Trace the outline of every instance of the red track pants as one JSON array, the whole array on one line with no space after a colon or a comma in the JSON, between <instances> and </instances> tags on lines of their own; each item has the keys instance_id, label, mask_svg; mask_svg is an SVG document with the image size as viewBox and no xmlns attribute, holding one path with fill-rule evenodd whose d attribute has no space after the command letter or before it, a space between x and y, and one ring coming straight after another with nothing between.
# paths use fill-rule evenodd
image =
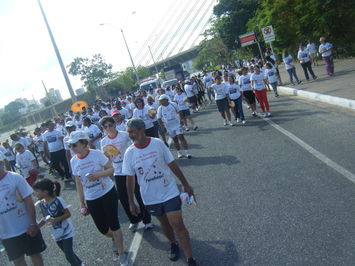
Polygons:
<instances>
[{"instance_id":1,"label":"red track pants","mask_svg":"<svg viewBox=\"0 0 355 266\"><path fill-rule=\"evenodd\" d=\"M257 90L254 91L257 98L259 102L260 106L262 110L264 113L266 108L266 112L270 112L269 107L267 96L267 92L266 88L262 90L261 91Z\"/></svg>"}]
</instances>

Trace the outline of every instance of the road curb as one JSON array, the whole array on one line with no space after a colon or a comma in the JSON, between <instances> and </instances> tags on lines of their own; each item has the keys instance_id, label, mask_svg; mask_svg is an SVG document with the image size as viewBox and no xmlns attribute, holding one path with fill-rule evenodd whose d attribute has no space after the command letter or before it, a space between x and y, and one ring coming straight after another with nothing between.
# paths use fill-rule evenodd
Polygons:
<instances>
[{"instance_id":1,"label":"road curb","mask_svg":"<svg viewBox=\"0 0 355 266\"><path fill-rule=\"evenodd\" d=\"M339 97L313 92L282 86L278 86L278 90L280 93L298 96L304 98L330 104L350 109L355 110L355 100Z\"/></svg>"}]
</instances>

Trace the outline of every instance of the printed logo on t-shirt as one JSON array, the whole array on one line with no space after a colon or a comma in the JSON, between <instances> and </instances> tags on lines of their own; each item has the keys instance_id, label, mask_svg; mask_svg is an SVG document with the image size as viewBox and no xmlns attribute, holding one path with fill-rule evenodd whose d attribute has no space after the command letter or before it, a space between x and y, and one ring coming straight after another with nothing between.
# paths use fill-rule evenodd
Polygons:
<instances>
[{"instance_id":1,"label":"printed logo on t-shirt","mask_svg":"<svg viewBox=\"0 0 355 266\"><path fill-rule=\"evenodd\" d=\"M54 136L47 136L46 138L48 143L52 143L57 141L57 138Z\"/></svg>"}]
</instances>

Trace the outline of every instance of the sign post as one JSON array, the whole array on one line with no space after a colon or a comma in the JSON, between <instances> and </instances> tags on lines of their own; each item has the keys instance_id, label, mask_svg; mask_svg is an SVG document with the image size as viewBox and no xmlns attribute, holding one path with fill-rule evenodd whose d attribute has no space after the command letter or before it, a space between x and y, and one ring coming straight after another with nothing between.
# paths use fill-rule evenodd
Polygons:
<instances>
[{"instance_id":1,"label":"sign post","mask_svg":"<svg viewBox=\"0 0 355 266\"><path fill-rule=\"evenodd\" d=\"M262 53L261 48L256 36L255 32L248 32L248 33L241 35L239 35L239 39L242 47L243 47L257 43L262 60L264 58Z\"/></svg>"},{"instance_id":2,"label":"sign post","mask_svg":"<svg viewBox=\"0 0 355 266\"><path fill-rule=\"evenodd\" d=\"M264 39L264 40L266 43L270 43L270 46L273 53L274 54L273 48L272 45L272 41L276 40L275 39L275 36L274 31L272 25L268 25L270 26L267 26L263 28L262 27L262 32Z\"/></svg>"}]
</instances>

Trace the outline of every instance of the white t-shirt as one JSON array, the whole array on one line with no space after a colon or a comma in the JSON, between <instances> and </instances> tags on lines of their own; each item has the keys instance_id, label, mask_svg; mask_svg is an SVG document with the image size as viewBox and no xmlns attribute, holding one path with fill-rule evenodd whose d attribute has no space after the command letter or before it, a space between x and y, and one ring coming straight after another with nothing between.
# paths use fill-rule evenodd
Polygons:
<instances>
[{"instance_id":1,"label":"white t-shirt","mask_svg":"<svg viewBox=\"0 0 355 266\"><path fill-rule=\"evenodd\" d=\"M88 127L85 127L84 131L86 132L90 139L91 140L95 138L101 133L102 133L100 129L96 125L92 124ZM100 149L100 138L94 141L93 144L94 145L96 149Z\"/></svg>"},{"instance_id":2,"label":"white t-shirt","mask_svg":"<svg viewBox=\"0 0 355 266\"><path fill-rule=\"evenodd\" d=\"M157 111L159 106L157 106L159 105L153 102L152 105L149 105L147 102L146 106L149 110L153 110ZM150 119L152 119L152 123L153 122L157 121L157 117L155 116L155 117Z\"/></svg>"},{"instance_id":3,"label":"white t-shirt","mask_svg":"<svg viewBox=\"0 0 355 266\"><path fill-rule=\"evenodd\" d=\"M255 73L251 74L250 79L252 81L254 81L254 90L262 90L266 88L266 86L264 82L264 74L261 72L258 74Z\"/></svg>"},{"instance_id":4,"label":"white t-shirt","mask_svg":"<svg viewBox=\"0 0 355 266\"><path fill-rule=\"evenodd\" d=\"M285 63L286 70L294 68L294 62L292 56L289 54L288 56L283 58L283 62Z\"/></svg>"},{"instance_id":5,"label":"white t-shirt","mask_svg":"<svg viewBox=\"0 0 355 266\"><path fill-rule=\"evenodd\" d=\"M193 97L195 95L193 91L193 85L187 84L186 83L184 87L187 97Z\"/></svg>"},{"instance_id":6,"label":"white t-shirt","mask_svg":"<svg viewBox=\"0 0 355 266\"><path fill-rule=\"evenodd\" d=\"M332 50L326 51L325 50L333 47L333 45L331 43L327 42L325 44L321 44L319 47L319 52L322 53L322 57L326 57L331 55L332 54Z\"/></svg>"},{"instance_id":7,"label":"white t-shirt","mask_svg":"<svg viewBox=\"0 0 355 266\"><path fill-rule=\"evenodd\" d=\"M274 68L268 69L266 68L264 72L264 76L266 80L267 78L270 84L273 83L278 82L276 69Z\"/></svg>"},{"instance_id":8,"label":"white t-shirt","mask_svg":"<svg viewBox=\"0 0 355 266\"><path fill-rule=\"evenodd\" d=\"M170 103L166 106L161 105L158 109L157 114L157 118L162 120L162 121L167 128L175 128L180 126L180 121L177 111L178 113L178 108L176 104L174 103Z\"/></svg>"},{"instance_id":9,"label":"white t-shirt","mask_svg":"<svg viewBox=\"0 0 355 266\"><path fill-rule=\"evenodd\" d=\"M135 118L139 118L143 119L143 120L145 124L145 129L148 129L154 127L152 119L150 118L148 114L149 108L148 109L145 105L142 110L137 108L133 111L133 117Z\"/></svg>"},{"instance_id":10,"label":"white t-shirt","mask_svg":"<svg viewBox=\"0 0 355 266\"><path fill-rule=\"evenodd\" d=\"M82 120L81 119L77 120L75 120L77 119L73 120L75 124L77 130L82 128Z\"/></svg>"},{"instance_id":11,"label":"white t-shirt","mask_svg":"<svg viewBox=\"0 0 355 266\"><path fill-rule=\"evenodd\" d=\"M238 99L241 95L241 93L240 88L238 84L234 83L235 84L230 84L228 87L229 91L229 95L230 99L234 100Z\"/></svg>"},{"instance_id":12,"label":"white t-shirt","mask_svg":"<svg viewBox=\"0 0 355 266\"><path fill-rule=\"evenodd\" d=\"M30 170L34 169L32 161L36 159L35 158L33 154L30 151L26 150L21 154L22 153L17 153L16 156L16 165L20 168L22 175L26 178L30 176L29 173Z\"/></svg>"},{"instance_id":13,"label":"white t-shirt","mask_svg":"<svg viewBox=\"0 0 355 266\"><path fill-rule=\"evenodd\" d=\"M47 142L49 152L55 152L64 149L63 141L62 140L63 136L62 133L56 130L51 131L51 132L47 130L47 131L43 133L43 140Z\"/></svg>"},{"instance_id":14,"label":"white t-shirt","mask_svg":"<svg viewBox=\"0 0 355 266\"><path fill-rule=\"evenodd\" d=\"M64 135L68 134L67 133L67 132L64 126L62 125L57 124L55 128L55 129L59 131Z\"/></svg>"},{"instance_id":15,"label":"white t-shirt","mask_svg":"<svg viewBox=\"0 0 355 266\"><path fill-rule=\"evenodd\" d=\"M238 83L242 91L250 91L251 89L250 74L245 74L247 75L243 75L239 77Z\"/></svg>"},{"instance_id":16,"label":"white t-shirt","mask_svg":"<svg viewBox=\"0 0 355 266\"><path fill-rule=\"evenodd\" d=\"M310 61L309 55L308 55L309 53L307 49L303 49L305 50L299 50L298 53L297 58L301 61L303 61L303 63L306 63Z\"/></svg>"},{"instance_id":17,"label":"white t-shirt","mask_svg":"<svg viewBox=\"0 0 355 266\"><path fill-rule=\"evenodd\" d=\"M75 156L75 153L71 150L73 149L69 148L69 144L67 142L70 138L70 136L68 135L66 136L65 136L63 140L64 148L65 150L69 150L72 158L73 157Z\"/></svg>"},{"instance_id":18,"label":"white t-shirt","mask_svg":"<svg viewBox=\"0 0 355 266\"><path fill-rule=\"evenodd\" d=\"M123 166L123 172L127 175L136 175L140 189L142 199L145 205L150 205L165 202L179 195L179 191L177 187L175 179L172 174L168 165L169 164L174 161L174 157L169 150L161 140L156 138L149 138L149 142L147 146L143 147L138 147L135 145L131 145L127 150L124 157Z\"/></svg>"},{"instance_id":19,"label":"white t-shirt","mask_svg":"<svg viewBox=\"0 0 355 266\"><path fill-rule=\"evenodd\" d=\"M229 93L229 91L227 85L224 83L222 83L218 85L216 84L212 84L211 87L213 88L215 96L215 100L220 100L226 98L226 97Z\"/></svg>"},{"instance_id":20,"label":"white t-shirt","mask_svg":"<svg viewBox=\"0 0 355 266\"><path fill-rule=\"evenodd\" d=\"M35 136L33 139L34 143L37 148L38 153L39 152L43 152L44 150L43 138L41 134L40 136Z\"/></svg>"},{"instance_id":21,"label":"white t-shirt","mask_svg":"<svg viewBox=\"0 0 355 266\"><path fill-rule=\"evenodd\" d=\"M126 120L124 120L119 124L116 123L115 125L115 129L119 131L126 131Z\"/></svg>"},{"instance_id":22,"label":"white t-shirt","mask_svg":"<svg viewBox=\"0 0 355 266\"><path fill-rule=\"evenodd\" d=\"M14 141L13 140L11 145L14 150L14 148L16 143L21 143L24 147L26 150L27 148L28 147L30 143L28 143L28 142L25 138L21 137L19 138L21 139Z\"/></svg>"},{"instance_id":23,"label":"white t-shirt","mask_svg":"<svg viewBox=\"0 0 355 266\"><path fill-rule=\"evenodd\" d=\"M103 171L105 166L109 160L100 150L94 150L90 149L88 154L84 158L79 158L76 154L71 160L71 164L72 172L74 176L79 176L80 181L83 187L84 192L84 196L86 200L94 200L101 197L111 190L113 186L113 183L110 177L103 177L96 181L89 181L85 175L89 174Z\"/></svg>"},{"instance_id":24,"label":"white t-shirt","mask_svg":"<svg viewBox=\"0 0 355 266\"><path fill-rule=\"evenodd\" d=\"M213 78L211 74L212 73L208 73L204 76L203 80L205 85L205 89L206 88L210 87L213 83Z\"/></svg>"},{"instance_id":25,"label":"white t-shirt","mask_svg":"<svg viewBox=\"0 0 355 266\"><path fill-rule=\"evenodd\" d=\"M189 108L189 107L185 101L184 101L187 97L187 96L183 91L180 95L178 94L175 95L174 100L177 104L178 105L178 109L179 111L184 110L188 110Z\"/></svg>"},{"instance_id":26,"label":"white t-shirt","mask_svg":"<svg viewBox=\"0 0 355 266\"><path fill-rule=\"evenodd\" d=\"M125 108L120 108L122 109L118 110L121 115L124 116L124 119L130 119L132 116L129 111Z\"/></svg>"},{"instance_id":27,"label":"white t-shirt","mask_svg":"<svg viewBox=\"0 0 355 266\"><path fill-rule=\"evenodd\" d=\"M118 131L117 135L116 136L112 138L109 136L107 136L101 140L101 146L102 152L108 151L110 154L110 158L113 166L115 170L113 175L124 175L122 172L122 167L123 159L126 149L131 145L131 141L127 132L123 131Z\"/></svg>"},{"instance_id":28,"label":"white t-shirt","mask_svg":"<svg viewBox=\"0 0 355 266\"><path fill-rule=\"evenodd\" d=\"M14 161L15 159L15 154L8 148L0 147L0 152L3 153L3 154L6 158L8 161Z\"/></svg>"},{"instance_id":29,"label":"white t-shirt","mask_svg":"<svg viewBox=\"0 0 355 266\"><path fill-rule=\"evenodd\" d=\"M30 223L29 218L26 207L23 201L23 199L29 196L33 193L32 189L26 181L22 176L16 173L10 172L6 172L6 174L0 181L0 239L7 239L15 237L20 235L26 232L28 227Z\"/></svg>"},{"instance_id":30,"label":"white t-shirt","mask_svg":"<svg viewBox=\"0 0 355 266\"><path fill-rule=\"evenodd\" d=\"M74 228L73 226L70 218L66 219L51 225L50 227L52 236L55 241L59 241L70 238L74 237ZM64 210L68 208L64 201L61 197L55 197L53 201L47 204L42 200L40 203L41 212L45 218L48 214L49 215L54 218L60 217L64 214Z\"/></svg>"},{"instance_id":31,"label":"white t-shirt","mask_svg":"<svg viewBox=\"0 0 355 266\"><path fill-rule=\"evenodd\" d=\"M317 52L316 47L314 43L310 43L308 44L307 45L307 49L310 55L311 54L315 54Z\"/></svg>"}]
</instances>

